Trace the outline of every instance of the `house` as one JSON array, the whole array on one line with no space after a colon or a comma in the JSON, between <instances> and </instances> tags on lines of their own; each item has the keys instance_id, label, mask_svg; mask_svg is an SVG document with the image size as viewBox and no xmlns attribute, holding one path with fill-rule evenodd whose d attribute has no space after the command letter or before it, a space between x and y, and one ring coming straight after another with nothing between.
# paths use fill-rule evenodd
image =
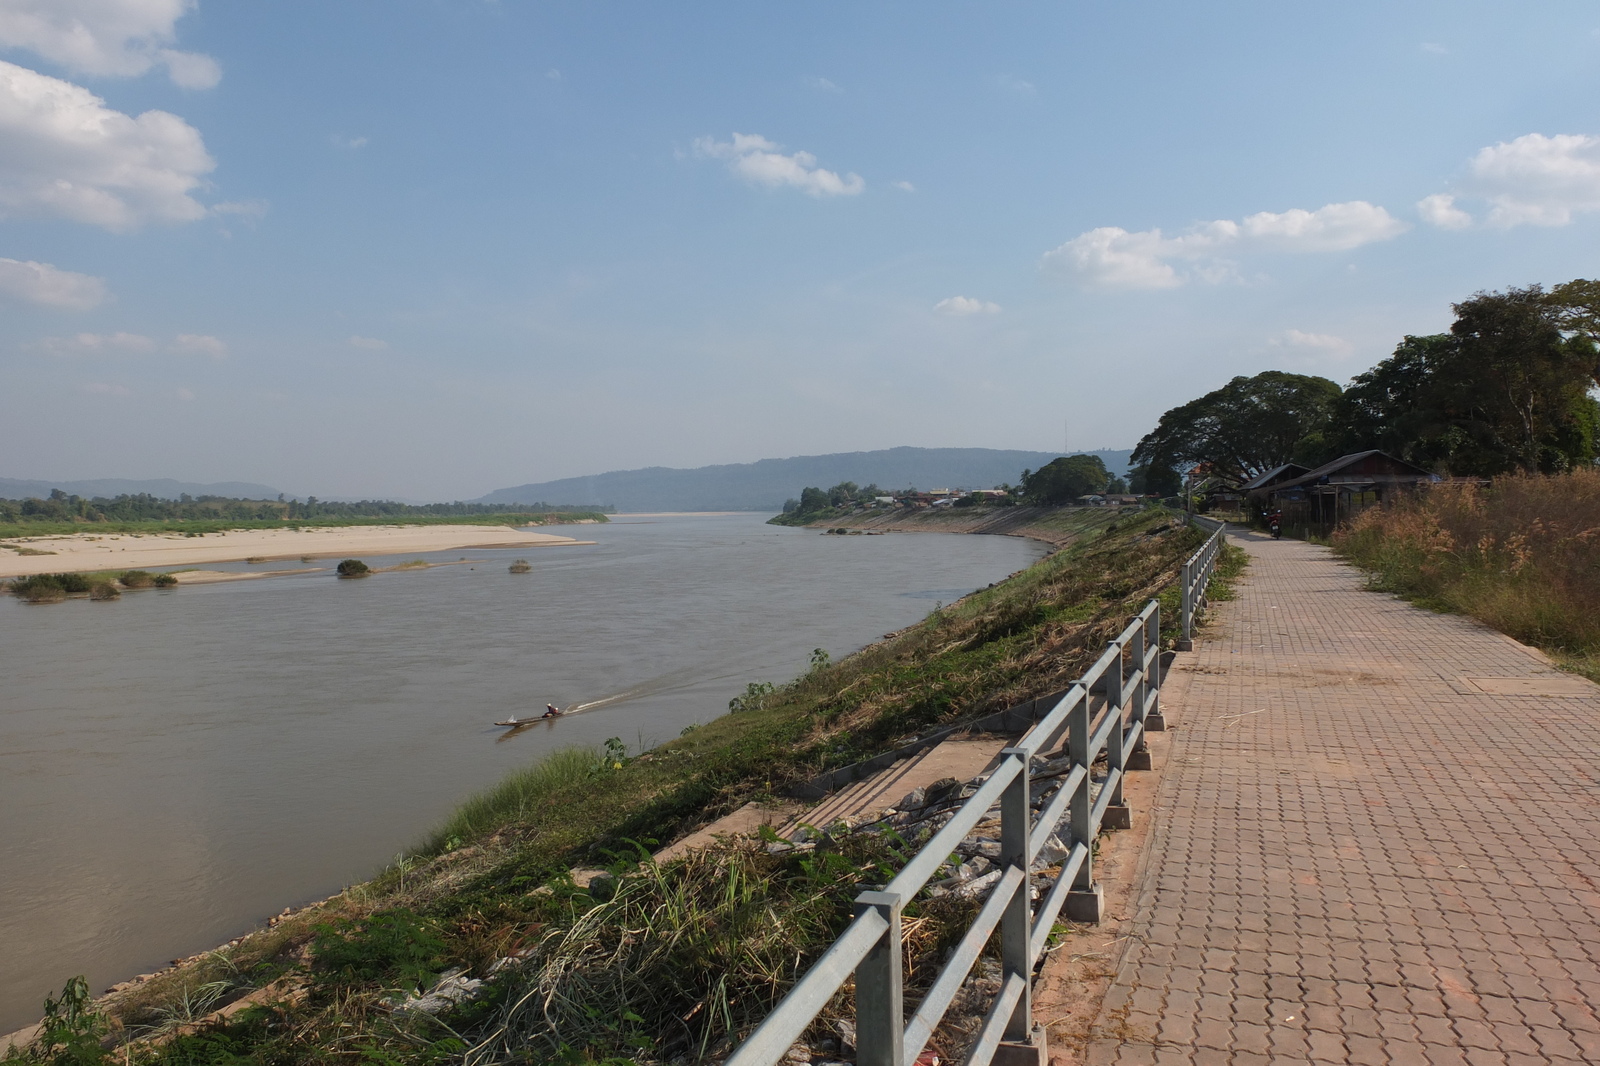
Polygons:
<instances>
[{"instance_id":1,"label":"house","mask_svg":"<svg viewBox=\"0 0 1600 1066\"><path fill-rule=\"evenodd\" d=\"M1302 476L1310 472L1308 467L1293 463L1285 463L1257 476L1239 487L1239 491L1249 497L1255 497L1258 493L1263 495L1275 486Z\"/></svg>"},{"instance_id":2,"label":"house","mask_svg":"<svg viewBox=\"0 0 1600 1066\"><path fill-rule=\"evenodd\" d=\"M1410 491L1421 485L1441 480L1426 470L1377 450L1369 450L1344 456L1293 477L1277 479L1250 493L1252 500L1282 511L1286 524L1312 526L1329 529L1400 491Z\"/></svg>"}]
</instances>

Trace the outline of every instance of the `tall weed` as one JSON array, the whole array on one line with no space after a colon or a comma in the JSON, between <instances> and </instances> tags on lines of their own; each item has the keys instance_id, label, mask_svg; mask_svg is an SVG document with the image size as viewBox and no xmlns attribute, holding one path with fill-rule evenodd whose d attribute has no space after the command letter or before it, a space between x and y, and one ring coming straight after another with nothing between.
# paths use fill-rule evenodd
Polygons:
<instances>
[{"instance_id":1,"label":"tall weed","mask_svg":"<svg viewBox=\"0 0 1600 1066\"><path fill-rule=\"evenodd\" d=\"M1334 549L1374 575L1374 584L1433 607L1466 614L1527 643L1582 657L1600 655L1600 469L1553 475L1517 475L1498 478L1486 486L1474 482L1446 483L1365 512L1333 536Z\"/></svg>"}]
</instances>

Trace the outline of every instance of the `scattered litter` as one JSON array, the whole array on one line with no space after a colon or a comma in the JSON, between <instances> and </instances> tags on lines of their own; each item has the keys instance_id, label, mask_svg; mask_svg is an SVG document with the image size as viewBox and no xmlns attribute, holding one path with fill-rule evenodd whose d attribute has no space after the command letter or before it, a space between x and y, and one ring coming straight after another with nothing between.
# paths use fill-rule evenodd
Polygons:
<instances>
[{"instance_id":1,"label":"scattered litter","mask_svg":"<svg viewBox=\"0 0 1600 1066\"><path fill-rule=\"evenodd\" d=\"M397 1011L436 1015L462 1003L475 999L483 985L483 981L465 977L465 969L453 969L445 972L427 993L420 995L414 993L408 994L398 1003L391 1002L391 1006Z\"/></svg>"}]
</instances>

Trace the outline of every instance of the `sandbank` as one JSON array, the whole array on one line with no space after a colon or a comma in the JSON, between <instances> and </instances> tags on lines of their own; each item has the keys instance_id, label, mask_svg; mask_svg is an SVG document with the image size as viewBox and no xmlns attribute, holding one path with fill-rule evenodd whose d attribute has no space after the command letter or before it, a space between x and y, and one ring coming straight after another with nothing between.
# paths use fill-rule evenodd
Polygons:
<instances>
[{"instance_id":1,"label":"sandbank","mask_svg":"<svg viewBox=\"0 0 1600 1066\"><path fill-rule=\"evenodd\" d=\"M388 555L471 549L512 549L595 543L551 534L535 533L506 526L458 525L405 526L401 525L229 531L192 536L176 533L114 533L21 538L0 543L0 577L16 577L41 573L141 569L249 560L300 560L304 557L341 558L366 555ZM17 545L52 554L19 554L4 545Z\"/></svg>"}]
</instances>

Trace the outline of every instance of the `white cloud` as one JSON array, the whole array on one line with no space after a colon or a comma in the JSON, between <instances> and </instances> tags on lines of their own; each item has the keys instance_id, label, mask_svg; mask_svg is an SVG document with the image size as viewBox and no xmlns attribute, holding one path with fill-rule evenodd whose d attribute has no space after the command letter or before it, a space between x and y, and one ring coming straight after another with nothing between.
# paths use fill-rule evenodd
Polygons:
<instances>
[{"instance_id":1,"label":"white cloud","mask_svg":"<svg viewBox=\"0 0 1600 1066\"><path fill-rule=\"evenodd\" d=\"M825 77L815 76L806 78L805 82L808 87L824 92L835 94L841 94L845 91L838 85Z\"/></svg>"},{"instance_id":2,"label":"white cloud","mask_svg":"<svg viewBox=\"0 0 1600 1066\"><path fill-rule=\"evenodd\" d=\"M133 393L127 386L119 384L98 382L84 384L81 389L86 393L100 395L129 396Z\"/></svg>"},{"instance_id":3,"label":"white cloud","mask_svg":"<svg viewBox=\"0 0 1600 1066\"><path fill-rule=\"evenodd\" d=\"M909 181L900 180L891 183L893 187L903 191L913 193L917 191L915 185Z\"/></svg>"},{"instance_id":4,"label":"white cloud","mask_svg":"<svg viewBox=\"0 0 1600 1066\"><path fill-rule=\"evenodd\" d=\"M149 336L126 332L106 333L102 334L85 332L66 337L46 337L31 346L49 354L62 357L125 356L147 355L161 351L181 355L198 355L220 360L227 357L228 347L223 341L211 335L180 334L171 343L163 345Z\"/></svg>"},{"instance_id":5,"label":"white cloud","mask_svg":"<svg viewBox=\"0 0 1600 1066\"><path fill-rule=\"evenodd\" d=\"M158 345L153 339L142 335L123 332L100 334L84 332L68 337L46 337L34 346L50 354L63 357L82 356L113 356L146 354L154 351Z\"/></svg>"},{"instance_id":6,"label":"white cloud","mask_svg":"<svg viewBox=\"0 0 1600 1066\"><path fill-rule=\"evenodd\" d=\"M189 195L215 165L196 130L171 113L150 110L135 118L106 107L103 100L81 87L0 60L0 182L0 218L59 217L122 232L146 223L191 221L205 216L206 208Z\"/></svg>"},{"instance_id":7,"label":"white cloud","mask_svg":"<svg viewBox=\"0 0 1600 1066\"><path fill-rule=\"evenodd\" d=\"M181 387L177 389L175 394L177 399L185 401L192 401L196 398L196 394L190 389L185 387Z\"/></svg>"},{"instance_id":8,"label":"white cloud","mask_svg":"<svg viewBox=\"0 0 1600 1066\"><path fill-rule=\"evenodd\" d=\"M731 170L745 179L771 187L790 186L816 197L859 194L865 187L865 181L854 172L841 177L838 173L817 167L816 156L801 150L785 156L778 150L781 146L761 136L733 133L731 142L719 142L707 136L694 141L694 151L699 155L728 161Z\"/></svg>"},{"instance_id":9,"label":"white cloud","mask_svg":"<svg viewBox=\"0 0 1600 1066\"><path fill-rule=\"evenodd\" d=\"M1314 211L1295 209L1281 213L1260 212L1241 221L1219 220L1203 223L1176 237L1164 237L1160 229L1130 232L1118 227L1101 227L1086 232L1043 255L1041 266L1066 272L1084 283L1114 288L1141 289L1174 288L1192 279L1215 284L1237 277L1233 262L1218 257L1222 251L1324 252L1345 250L1394 237L1408 227L1381 208L1362 201L1326 205ZM1182 271L1173 264L1175 260L1188 264Z\"/></svg>"},{"instance_id":10,"label":"white cloud","mask_svg":"<svg viewBox=\"0 0 1600 1066\"><path fill-rule=\"evenodd\" d=\"M269 207L268 201L256 199L255 200L219 202L210 206L209 210L210 214L217 216L235 215L250 218L259 218L265 215Z\"/></svg>"},{"instance_id":11,"label":"white cloud","mask_svg":"<svg viewBox=\"0 0 1600 1066\"><path fill-rule=\"evenodd\" d=\"M1037 92L1036 86L1029 81L1007 75L1001 75L996 78L997 85L1004 90L1026 97L1034 97Z\"/></svg>"},{"instance_id":12,"label":"white cloud","mask_svg":"<svg viewBox=\"0 0 1600 1066\"><path fill-rule=\"evenodd\" d=\"M1295 209L1279 214L1264 212L1245 217L1242 228L1244 236L1268 246L1296 252L1332 251L1349 250L1368 243L1390 239L1409 228L1407 224L1391 216L1382 208L1362 200L1328 205L1313 211Z\"/></svg>"},{"instance_id":13,"label":"white cloud","mask_svg":"<svg viewBox=\"0 0 1600 1066\"><path fill-rule=\"evenodd\" d=\"M1334 352L1342 352L1348 350L1351 346L1349 342L1342 338L1334 335L1305 332L1297 329L1289 329L1269 339L1269 345L1278 346L1318 349Z\"/></svg>"},{"instance_id":14,"label":"white cloud","mask_svg":"<svg viewBox=\"0 0 1600 1066\"><path fill-rule=\"evenodd\" d=\"M359 136L351 137L336 133L329 136L330 142L336 147L352 151L361 149L369 145L369 138L365 136Z\"/></svg>"},{"instance_id":15,"label":"white cloud","mask_svg":"<svg viewBox=\"0 0 1600 1066\"><path fill-rule=\"evenodd\" d=\"M86 310L102 302L106 294L105 282L100 278L60 269L46 263L0 258L0 294L42 306L74 310Z\"/></svg>"},{"instance_id":16,"label":"white cloud","mask_svg":"<svg viewBox=\"0 0 1600 1066\"><path fill-rule=\"evenodd\" d=\"M1439 228L1454 230L1463 229L1471 226L1474 220L1470 214L1454 205L1455 197L1448 194L1433 194L1422 199L1416 205L1420 217L1426 222Z\"/></svg>"},{"instance_id":17,"label":"white cloud","mask_svg":"<svg viewBox=\"0 0 1600 1066\"><path fill-rule=\"evenodd\" d=\"M936 313L952 316L967 316L1000 313L1001 307L997 304L963 296L953 296L936 302L933 309Z\"/></svg>"},{"instance_id":18,"label":"white cloud","mask_svg":"<svg viewBox=\"0 0 1600 1066\"><path fill-rule=\"evenodd\" d=\"M0 46L28 49L76 73L101 76L140 76L156 66L165 66L172 81L183 88L204 89L216 86L222 74L216 62L208 56L174 50L175 22L195 5L195 0L0 0Z\"/></svg>"},{"instance_id":19,"label":"white cloud","mask_svg":"<svg viewBox=\"0 0 1600 1066\"><path fill-rule=\"evenodd\" d=\"M1421 50L1428 53L1441 55L1450 53L1448 47L1442 44L1431 42L1425 42L1420 45Z\"/></svg>"},{"instance_id":20,"label":"white cloud","mask_svg":"<svg viewBox=\"0 0 1600 1066\"><path fill-rule=\"evenodd\" d=\"M546 71L545 75L546 79L558 81L562 80L562 74L560 70L555 68L552 68Z\"/></svg>"},{"instance_id":21,"label":"white cloud","mask_svg":"<svg viewBox=\"0 0 1600 1066\"><path fill-rule=\"evenodd\" d=\"M389 344L384 340L357 335L352 335L347 342L350 346L361 349L378 351L389 349Z\"/></svg>"},{"instance_id":22,"label":"white cloud","mask_svg":"<svg viewBox=\"0 0 1600 1066\"><path fill-rule=\"evenodd\" d=\"M1492 204L1487 221L1502 228L1523 224L1550 226L1567 225L1575 214L1600 210L1600 137L1568 134L1549 137L1535 132L1479 150L1469 165L1476 186Z\"/></svg>"},{"instance_id":23,"label":"white cloud","mask_svg":"<svg viewBox=\"0 0 1600 1066\"><path fill-rule=\"evenodd\" d=\"M179 334L169 348L175 354L204 356L219 360L226 358L229 350L225 342L214 336L209 335Z\"/></svg>"}]
</instances>

